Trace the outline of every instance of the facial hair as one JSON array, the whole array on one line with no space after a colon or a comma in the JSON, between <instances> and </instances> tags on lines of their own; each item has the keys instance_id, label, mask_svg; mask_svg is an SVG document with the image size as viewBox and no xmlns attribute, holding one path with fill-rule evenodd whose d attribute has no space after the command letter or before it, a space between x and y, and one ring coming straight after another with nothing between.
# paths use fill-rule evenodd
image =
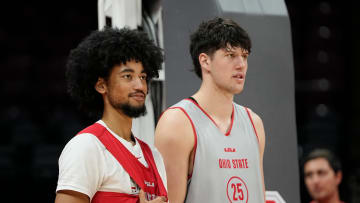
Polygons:
<instances>
[{"instance_id":1,"label":"facial hair","mask_svg":"<svg viewBox=\"0 0 360 203\"><path fill-rule=\"evenodd\" d=\"M136 118L142 116L143 116L147 113L145 104L144 104L140 106L131 106L129 102L123 103L116 102L116 100L111 96L113 95L109 95L109 102L114 108L122 111L123 113L131 118Z\"/></svg>"},{"instance_id":2,"label":"facial hair","mask_svg":"<svg viewBox=\"0 0 360 203\"><path fill-rule=\"evenodd\" d=\"M129 103L124 103L126 104L119 104L118 107L124 114L132 118L136 118L142 116L143 116L147 113L145 104L138 107L131 106Z\"/></svg>"}]
</instances>

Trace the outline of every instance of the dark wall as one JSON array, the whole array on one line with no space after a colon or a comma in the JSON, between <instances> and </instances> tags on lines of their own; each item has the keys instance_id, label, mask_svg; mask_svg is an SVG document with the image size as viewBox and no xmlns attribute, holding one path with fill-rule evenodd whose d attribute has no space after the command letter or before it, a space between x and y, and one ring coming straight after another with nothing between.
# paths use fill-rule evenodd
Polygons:
<instances>
[{"instance_id":1,"label":"dark wall","mask_svg":"<svg viewBox=\"0 0 360 203\"><path fill-rule=\"evenodd\" d=\"M70 99L66 92L64 76L66 58L70 50L76 46L82 38L89 34L91 30L97 29L97 5L96 1L79 1L38 2L24 1L8 1L2 4L0 36L0 44L1 50L0 59L1 89L0 126L2 130L0 145L0 178L2 183L0 188L3 200L14 202L32 201L41 202L50 202L54 200L58 169L57 160L65 143L90 121L83 115L79 113L75 105Z\"/></svg>"},{"instance_id":2,"label":"dark wall","mask_svg":"<svg viewBox=\"0 0 360 203\"><path fill-rule=\"evenodd\" d=\"M299 157L301 159L314 148L328 148L337 154L342 161L344 177L340 188L341 198L347 202L360 202L360 196L359 149L356 145L359 141L359 86L357 78L359 71L358 48L359 42L358 38L359 14L352 2L331 1L327 0L306 2L290 0L286 0L291 22L293 43L296 86L296 110L298 131ZM303 183L303 176L301 176L301 186L302 202L309 202L310 198Z\"/></svg>"}]
</instances>

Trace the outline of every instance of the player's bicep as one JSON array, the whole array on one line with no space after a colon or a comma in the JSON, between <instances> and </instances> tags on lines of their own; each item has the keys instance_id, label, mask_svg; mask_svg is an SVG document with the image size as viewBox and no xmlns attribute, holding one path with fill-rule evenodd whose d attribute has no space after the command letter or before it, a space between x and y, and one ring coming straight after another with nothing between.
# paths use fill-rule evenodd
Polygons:
<instances>
[{"instance_id":1,"label":"player's bicep","mask_svg":"<svg viewBox=\"0 0 360 203\"><path fill-rule=\"evenodd\" d=\"M262 177L264 196L265 194L265 187L264 176L263 165L263 161L265 146L265 132L263 123L261 118L255 113L250 110L251 114L254 124L257 134L259 140L260 160L260 168ZM265 200L265 195L264 198Z\"/></svg>"},{"instance_id":2,"label":"player's bicep","mask_svg":"<svg viewBox=\"0 0 360 203\"><path fill-rule=\"evenodd\" d=\"M89 203L90 201L89 197L86 195L82 193L74 191L68 190L61 190L57 192L56 196L55 203Z\"/></svg>"},{"instance_id":3,"label":"player's bicep","mask_svg":"<svg viewBox=\"0 0 360 203\"><path fill-rule=\"evenodd\" d=\"M263 159L263 156L265 148L265 132L263 123L261 118L255 113L250 110L251 114L254 124L257 134L259 141L259 145L260 149L261 159Z\"/></svg>"},{"instance_id":4,"label":"player's bicep","mask_svg":"<svg viewBox=\"0 0 360 203\"><path fill-rule=\"evenodd\" d=\"M181 110L175 109L170 109L165 112L159 121L156 128L155 135L155 145L161 154L164 159L168 159L165 157L170 157L180 162L180 164L188 164L189 156L194 145L194 136L192 127L190 122L188 118Z\"/></svg>"},{"instance_id":5,"label":"player's bicep","mask_svg":"<svg viewBox=\"0 0 360 203\"><path fill-rule=\"evenodd\" d=\"M158 123L155 134L155 145L163 157L167 176L169 201L174 202L180 202L184 200L186 193L187 181L189 165L189 160L192 149L194 145L194 139L193 130L190 121L182 111L178 109L170 109L163 114Z\"/></svg>"}]
</instances>

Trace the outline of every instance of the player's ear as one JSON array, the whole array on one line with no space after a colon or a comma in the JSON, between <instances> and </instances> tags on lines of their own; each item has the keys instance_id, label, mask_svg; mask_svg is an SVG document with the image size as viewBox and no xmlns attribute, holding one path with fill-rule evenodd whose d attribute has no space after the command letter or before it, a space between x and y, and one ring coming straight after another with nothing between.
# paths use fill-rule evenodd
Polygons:
<instances>
[{"instance_id":1,"label":"player's ear","mask_svg":"<svg viewBox=\"0 0 360 203\"><path fill-rule=\"evenodd\" d=\"M210 61L211 63L210 58L211 60L210 56L205 53L201 53L198 58L199 60L200 66L206 70L206 71L210 71Z\"/></svg>"},{"instance_id":2,"label":"player's ear","mask_svg":"<svg viewBox=\"0 0 360 203\"><path fill-rule=\"evenodd\" d=\"M95 90L101 94L105 94L107 90L106 82L104 78L100 77L99 76L98 80L95 85Z\"/></svg>"},{"instance_id":3,"label":"player's ear","mask_svg":"<svg viewBox=\"0 0 360 203\"><path fill-rule=\"evenodd\" d=\"M338 185L341 183L342 179L342 171L339 170L335 175L336 177L336 181Z\"/></svg>"}]
</instances>

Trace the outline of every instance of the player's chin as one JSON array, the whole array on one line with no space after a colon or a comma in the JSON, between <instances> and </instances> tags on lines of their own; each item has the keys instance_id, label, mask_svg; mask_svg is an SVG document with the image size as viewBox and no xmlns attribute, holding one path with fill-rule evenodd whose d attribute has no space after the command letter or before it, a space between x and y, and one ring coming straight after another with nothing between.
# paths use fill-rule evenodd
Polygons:
<instances>
[{"instance_id":1,"label":"player's chin","mask_svg":"<svg viewBox=\"0 0 360 203\"><path fill-rule=\"evenodd\" d=\"M144 107L145 105L144 101L143 103L139 103L135 104L136 103L131 104L131 107L136 109L140 109Z\"/></svg>"},{"instance_id":2,"label":"player's chin","mask_svg":"<svg viewBox=\"0 0 360 203\"><path fill-rule=\"evenodd\" d=\"M238 88L234 88L232 91L233 94L239 94L243 91L243 87L236 87Z\"/></svg>"},{"instance_id":3,"label":"player's chin","mask_svg":"<svg viewBox=\"0 0 360 203\"><path fill-rule=\"evenodd\" d=\"M312 197L316 200L323 199L326 195L322 192L313 192Z\"/></svg>"}]
</instances>

